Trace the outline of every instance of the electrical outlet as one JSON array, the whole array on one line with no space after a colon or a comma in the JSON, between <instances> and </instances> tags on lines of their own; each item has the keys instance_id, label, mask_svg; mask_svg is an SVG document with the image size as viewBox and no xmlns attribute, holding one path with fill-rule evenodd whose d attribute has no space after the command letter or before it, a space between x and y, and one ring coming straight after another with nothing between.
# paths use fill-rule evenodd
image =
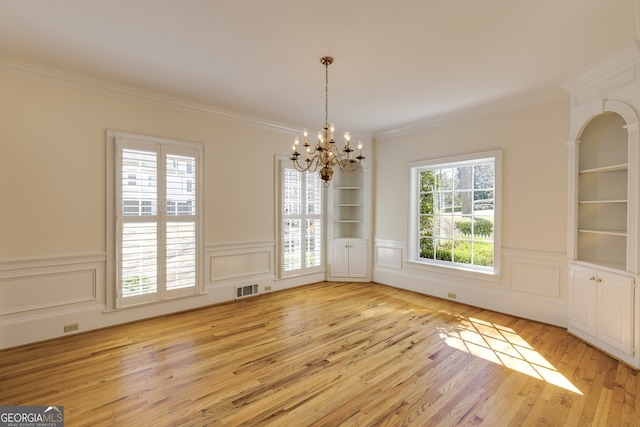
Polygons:
<instances>
[{"instance_id":1,"label":"electrical outlet","mask_svg":"<svg viewBox=\"0 0 640 427\"><path fill-rule=\"evenodd\" d=\"M456 293L448 293L448 298L452 299L456 299L457 297Z\"/></svg>"},{"instance_id":2,"label":"electrical outlet","mask_svg":"<svg viewBox=\"0 0 640 427\"><path fill-rule=\"evenodd\" d=\"M272 290L272 286L268 285L266 286L265 286L264 290L266 291L270 291Z\"/></svg>"},{"instance_id":3,"label":"electrical outlet","mask_svg":"<svg viewBox=\"0 0 640 427\"><path fill-rule=\"evenodd\" d=\"M65 333L77 330L79 329L79 324L77 323L72 323L74 324L69 324L64 326L64 331Z\"/></svg>"}]
</instances>

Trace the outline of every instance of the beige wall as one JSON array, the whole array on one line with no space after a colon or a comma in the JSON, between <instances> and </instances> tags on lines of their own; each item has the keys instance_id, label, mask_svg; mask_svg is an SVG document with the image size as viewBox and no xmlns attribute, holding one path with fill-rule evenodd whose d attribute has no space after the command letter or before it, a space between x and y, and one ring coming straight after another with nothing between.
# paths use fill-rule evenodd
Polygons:
<instances>
[{"instance_id":1,"label":"beige wall","mask_svg":"<svg viewBox=\"0 0 640 427\"><path fill-rule=\"evenodd\" d=\"M567 149L565 144L569 137L569 99L431 129L415 134L376 141L375 183L376 187L375 220L375 238L406 241L407 237L408 201L408 163L412 161L451 156L497 149L503 149L503 214L502 219L503 247L556 252L566 252L567 178Z\"/></svg>"},{"instance_id":2,"label":"beige wall","mask_svg":"<svg viewBox=\"0 0 640 427\"><path fill-rule=\"evenodd\" d=\"M274 154L287 154L291 138L287 135L166 107L161 105L52 84L48 82L0 74L0 194L2 198L0 213L0 260L87 254L102 254L106 251L105 232L106 143L105 133L107 128L204 143L206 152L206 245L274 239Z\"/></svg>"}]
</instances>

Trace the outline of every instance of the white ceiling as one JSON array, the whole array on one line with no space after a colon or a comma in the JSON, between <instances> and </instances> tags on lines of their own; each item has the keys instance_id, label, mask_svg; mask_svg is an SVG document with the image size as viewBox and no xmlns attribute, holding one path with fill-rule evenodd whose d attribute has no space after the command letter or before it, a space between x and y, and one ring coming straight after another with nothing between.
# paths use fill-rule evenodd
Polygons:
<instances>
[{"instance_id":1,"label":"white ceiling","mask_svg":"<svg viewBox=\"0 0 640 427\"><path fill-rule=\"evenodd\" d=\"M329 118L339 131L378 133L498 99L547 90L591 63L636 40L636 0L200 0L0 0L0 57L87 76L177 98L295 128L307 127L317 130L324 123L324 68L319 61L320 56L333 55L335 62L329 69Z\"/></svg>"}]
</instances>

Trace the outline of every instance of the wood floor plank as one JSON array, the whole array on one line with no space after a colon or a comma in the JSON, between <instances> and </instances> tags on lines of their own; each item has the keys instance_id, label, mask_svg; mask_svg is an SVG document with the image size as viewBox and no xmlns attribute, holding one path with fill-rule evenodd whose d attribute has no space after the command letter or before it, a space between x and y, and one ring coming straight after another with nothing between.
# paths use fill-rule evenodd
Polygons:
<instances>
[{"instance_id":1,"label":"wood floor plank","mask_svg":"<svg viewBox=\"0 0 640 427\"><path fill-rule=\"evenodd\" d=\"M599 425L640 426L638 372L568 334L564 329L373 283L324 282L194 310L0 351L0 405L64 405L66 426L374 426L595 426Z\"/></svg>"}]
</instances>

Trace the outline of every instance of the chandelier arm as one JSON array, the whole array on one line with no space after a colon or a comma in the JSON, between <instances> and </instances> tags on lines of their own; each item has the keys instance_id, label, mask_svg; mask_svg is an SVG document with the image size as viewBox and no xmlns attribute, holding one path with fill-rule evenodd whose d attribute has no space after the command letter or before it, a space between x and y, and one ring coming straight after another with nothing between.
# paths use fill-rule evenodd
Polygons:
<instances>
[{"instance_id":1,"label":"chandelier arm","mask_svg":"<svg viewBox=\"0 0 640 427\"><path fill-rule=\"evenodd\" d=\"M295 169L301 172L311 171L314 172L317 170L319 163L316 158L305 159L305 164L300 163L300 161L296 155L290 159Z\"/></svg>"},{"instance_id":2,"label":"chandelier arm","mask_svg":"<svg viewBox=\"0 0 640 427\"><path fill-rule=\"evenodd\" d=\"M308 170L308 165L305 167L301 166L297 159L292 159L293 168L300 172L304 172L304 171Z\"/></svg>"},{"instance_id":3,"label":"chandelier arm","mask_svg":"<svg viewBox=\"0 0 640 427\"><path fill-rule=\"evenodd\" d=\"M318 153L322 152L322 148L321 150L320 144L316 144L316 146L312 149L314 150L308 151L309 156L310 155L318 155L315 153Z\"/></svg>"}]
</instances>

